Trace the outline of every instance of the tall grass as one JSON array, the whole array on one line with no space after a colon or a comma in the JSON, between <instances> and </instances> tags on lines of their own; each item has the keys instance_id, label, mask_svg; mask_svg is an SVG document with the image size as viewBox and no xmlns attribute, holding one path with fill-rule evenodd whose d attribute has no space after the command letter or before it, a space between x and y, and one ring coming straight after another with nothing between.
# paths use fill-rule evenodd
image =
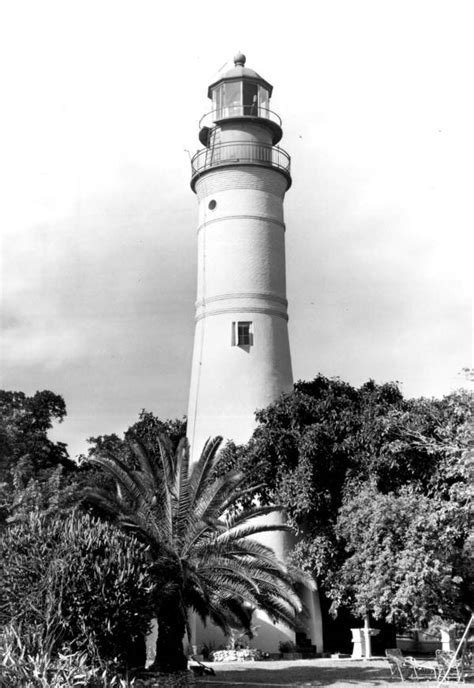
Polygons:
<instances>
[{"instance_id":1,"label":"tall grass","mask_svg":"<svg viewBox=\"0 0 474 688\"><path fill-rule=\"evenodd\" d=\"M88 651L68 652L67 648L53 655L46 639L39 642L34 628L21 632L13 624L4 628L0 636L0 688L128 688L135 685L135 679L119 677L111 663L97 662L92 663Z\"/></svg>"}]
</instances>

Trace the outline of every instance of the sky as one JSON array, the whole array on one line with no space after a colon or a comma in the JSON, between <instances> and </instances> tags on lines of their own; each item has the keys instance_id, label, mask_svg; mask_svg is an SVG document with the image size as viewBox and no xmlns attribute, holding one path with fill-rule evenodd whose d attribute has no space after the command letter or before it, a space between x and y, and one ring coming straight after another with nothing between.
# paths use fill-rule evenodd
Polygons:
<instances>
[{"instance_id":1,"label":"sky","mask_svg":"<svg viewBox=\"0 0 474 688\"><path fill-rule=\"evenodd\" d=\"M0 47L1 73L0 150L1 310L0 387L31 393L46 388L64 396L69 416L50 436L68 443L72 457L86 450L88 437L126 430L144 408L164 419L186 415L193 338L197 247L197 201L190 188L189 156L199 148L198 119L211 109L206 88L241 49L249 66L275 86L270 107L282 117L284 135L280 145L291 154L293 183L285 201L289 325L294 378L310 380L320 373L359 385L368 380L398 381L405 397L439 397L464 384L460 369L471 364L472 185L474 156L472 90L472 2L457 0L292 0L241 0L237 3L134 0L15 1L0 7Z\"/></svg>"}]
</instances>

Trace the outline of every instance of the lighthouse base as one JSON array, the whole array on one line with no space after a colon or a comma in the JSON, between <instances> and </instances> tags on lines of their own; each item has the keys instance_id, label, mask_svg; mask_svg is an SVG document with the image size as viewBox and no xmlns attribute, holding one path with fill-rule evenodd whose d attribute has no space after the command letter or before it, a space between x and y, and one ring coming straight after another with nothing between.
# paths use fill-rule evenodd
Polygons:
<instances>
[{"instance_id":1,"label":"lighthouse base","mask_svg":"<svg viewBox=\"0 0 474 688\"><path fill-rule=\"evenodd\" d=\"M280 623L274 623L265 612L257 610L252 617L253 638L239 637L237 644L257 649L270 654L280 653L280 645L287 642L297 646L297 637L301 635L305 636L318 653L323 653L323 645L322 622L319 604L319 593L305 589L302 595L304 603L304 612L296 619L296 631ZM193 636L190 646L199 654L206 654L215 650L228 649L232 643L232 639L225 636L221 630L209 621L205 626L194 614L191 624Z\"/></svg>"},{"instance_id":2,"label":"lighthouse base","mask_svg":"<svg viewBox=\"0 0 474 688\"><path fill-rule=\"evenodd\" d=\"M279 652L280 643L287 642L295 643L295 632L282 624L272 622L264 612L257 611L252 618L253 639L238 636L237 645L256 649L273 654ZM229 649L233 643L233 639L224 635L220 629L210 622L205 627L198 618L195 625L195 635L191 645L196 647L199 654L207 654L207 652L216 650Z\"/></svg>"},{"instance_id":3,"label":"lighthouse base","mask_svg":"<svg viewBox=\"0 0 474 688\"><path fill-rule=\"evenodd\" d=\"M323 643L322 622L318 591L313 591L303 588L300 592L304 607L303 612L296 618L296 632L282 624L271 621L267 614L259 610L254 613L252 620L253 639L241 638L236 643L274 655L280 652L280 644L287 642L297 645L297 636L304 635L319 654L323 652ZM221 629L210 622L203 624L196 614L191 614L190 625L192 636L191 640L183 639L186 653L190 655L203 655L207 659L211 651L226 649L231 645L231 638L225 636ZM158 627L154 619L152 629L146 640L147 650L147 666L151 665L155 658Z\"/></svg>"}]
</instances>

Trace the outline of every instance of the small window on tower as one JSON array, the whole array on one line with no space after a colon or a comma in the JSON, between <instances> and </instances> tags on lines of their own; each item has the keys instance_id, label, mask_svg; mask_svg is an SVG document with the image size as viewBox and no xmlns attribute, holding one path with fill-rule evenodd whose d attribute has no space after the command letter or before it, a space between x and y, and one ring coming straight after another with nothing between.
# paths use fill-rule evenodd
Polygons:
<instances>
[{"instance_id":1,"label":"small window on tower","mask_svg":"<svg viewBox=\"0 0 474 688\"><path fill-rule=\"evenodd\" d=\"M232 322L232 345L237 346L249 346L253 345L252 323L245 321L238 322Z\"/></svg>"}]
</instances>

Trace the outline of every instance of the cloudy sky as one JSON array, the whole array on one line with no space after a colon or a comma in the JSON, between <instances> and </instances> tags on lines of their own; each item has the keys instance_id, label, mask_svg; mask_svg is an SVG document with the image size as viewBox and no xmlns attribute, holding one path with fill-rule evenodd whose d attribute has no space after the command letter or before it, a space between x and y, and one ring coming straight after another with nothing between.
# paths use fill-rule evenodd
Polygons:
<instances>
[{"instance_id":1,"label":"cloudy sky","mask_svg":"<svg viewBox=\"0 0 474 688\"><path fill-rule=\"evenodd\" d=\"M0 20L2 106L0 116L1 232L2 388L31 392L47 388L65 396L69 418L54 431L54 437L69 443L72 456L85 449L88 436L124 431L145 407L163 418L185 415L192 348L196 268L196 199L190 188L189 152L199 148L197 121L210 108L206 87L239 49L247 54L247 64L275 86L271 107L283 118L284 136L281 145L292 155L293 185L286 198L288 296L290 305L290 334L295 379L311 379L319 372L359 385L366 380L399 381L405 396L440 396L461 385L460 368L471 365L469 232L473 224L472 3L453 0L292 0L241 0L237 3L134 0L19 1L2 4Z\"/></svg>"}]
</instances>

